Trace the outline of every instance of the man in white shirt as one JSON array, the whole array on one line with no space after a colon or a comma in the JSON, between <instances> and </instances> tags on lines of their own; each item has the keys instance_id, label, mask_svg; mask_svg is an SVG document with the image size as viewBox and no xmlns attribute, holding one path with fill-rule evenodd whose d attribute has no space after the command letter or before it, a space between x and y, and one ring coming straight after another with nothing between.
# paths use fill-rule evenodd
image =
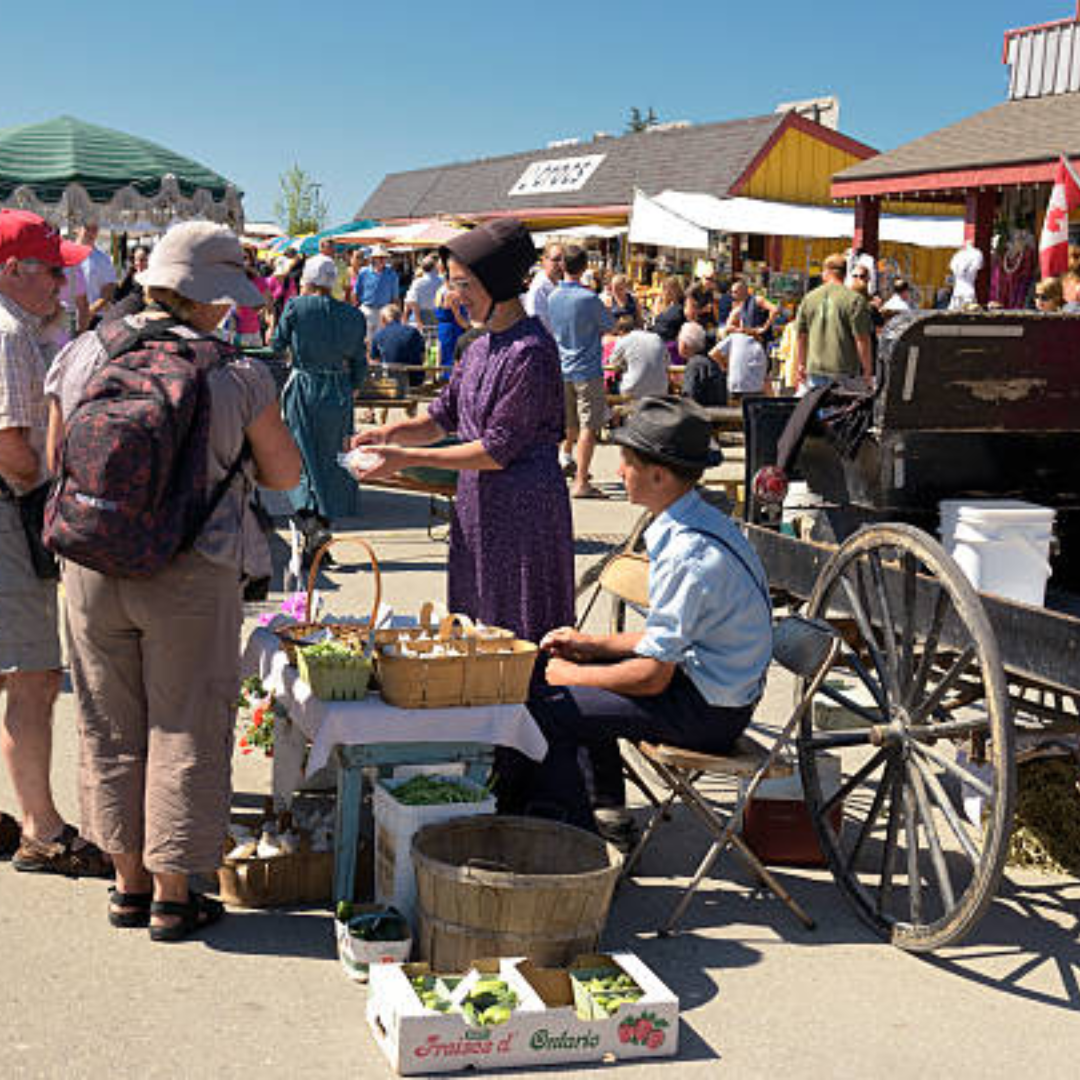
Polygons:
<instances>
[{"instance_id":1,"label":"man in white shirt","mask_svg":"<svg viewBox=\"0 0 1080 1080\"><path fill-rule=\"evenodd\" d=\"M416 275L410 285L405 298L406 319L418 328L436 326L437 320L435 309L436 294L444 281L437 270L437 256L430 254L421 261L421 272Z\"/></svg>"},{"instance_id":2,"label":"man in white shirt","mask_svg":"<svg viewBox=\"0 0 1080 1080\"><path fill-rule=\"evenodd\" d=\"M111 304L116 288L117 276L112 260L95 246L100 228L96 221L88 221L80 228L77 240L78 244L90 247L90 255L78 266L84 277L86 298L91 318L98 316Z\"/></svg>"},{"instance_id":3,"label":"man in white shirt","mask_svg":"<svg viewBox=\"0 0 1080 1080\"><path fill-rule=\"evenodd\" d=\"M882 306L881 311L888 316L902 312L913 310L914 306L911 301L910 286L906 280L898 278L893 281L893 294Z\"/></svg>"},{"instance_id":4,"label":"man in white shirt","mask_svg":"<svg viewBox=\"0 0 1080 1080\"><path fill-rule=\"evenodd\" d=\"M549 242L545 246L541 262L541 268L534 276L524 301L524 306L528 315L538 318L550 333L551 325L548 314L548 299L564 275L564 254L562 245L556 242Z\"/></svg>"},{"instance_id":5,"label":"man in white shirt","mask_svg":"<svg viewBox=\"0 0 1080 1080\"><path fill-rule=\"evenodd\" d=\"M749 333L740 329L732 329L710 353L710 357L718 362L726 370L729 398L738 398L746 394L762 394L768 369L768 359L762 344Z\"/></svg>"},{"instance_id":6,"label":"man in white shirt","mask_svg":"<svg viewBox=\"0 0 1080 1080\"><path fill-rule=\"evenodd\" d=\"M621 393L636 401L647 396L662 396L668 393L669 383L669 354L663 341L657 334L650 331L635 329L633 316L623 315L616 322L615 332L619 337L609 361L612 368L623 372L619 387Z\"/></svg>"}]
</instances>

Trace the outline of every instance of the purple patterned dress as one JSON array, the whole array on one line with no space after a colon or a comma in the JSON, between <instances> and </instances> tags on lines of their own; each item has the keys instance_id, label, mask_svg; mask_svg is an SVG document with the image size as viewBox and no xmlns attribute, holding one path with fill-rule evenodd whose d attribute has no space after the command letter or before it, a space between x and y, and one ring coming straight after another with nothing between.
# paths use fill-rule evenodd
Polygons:
<instances>
[{"instance_id":1,"label":"purple patterned dress","mask_svg":"<svg viewBox=\"0 0 1080 1080\"><path fill-rule=\"evenodd\" d=\"M557 346L537 319L526 317L504 332L485 334L472 343L456 367L448 386L430 408L430 415L446 432L455 432L463 443L478 440L502 468L488 471L463 470L459 475L450 543L448 597L450 609L513 631L520 637L537 642L549 629L574 623L573 544L572 519L566 484L558 465L557 447L564 435L563 387Z\"/></svg>"}]
</instances>

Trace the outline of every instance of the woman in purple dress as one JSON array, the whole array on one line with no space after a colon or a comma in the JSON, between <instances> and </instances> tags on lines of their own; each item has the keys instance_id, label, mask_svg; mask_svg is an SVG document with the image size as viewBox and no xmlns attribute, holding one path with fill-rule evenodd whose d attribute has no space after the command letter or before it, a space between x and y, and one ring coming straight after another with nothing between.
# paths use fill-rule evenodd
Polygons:
<instances>
[{"instance_id":1,"label":"woman in purple dress","mask_svg":"<svg viewBox=\"0 0 1080 1080\"><path fill-rule=\"evenodd\" d=\"M482 323L487 331L468 347L445 389L426 415L386 425L353 437L352 446L373 446L380 464L360 474L361 479L378 479L417 465L460 470L452 525L448 575L449 608L537 643L547 631L574 623L572 516L566 488L556 452L564 432L562 379L556 344L539 321L526 315L518 296L537 255L529 233L521 223L507 218L481 226L452 240L441 252L449 268L449 283L465 304L474 323ZM458 446L431 446L452 434L458 436Z\"/></svg>"}]
</instances>

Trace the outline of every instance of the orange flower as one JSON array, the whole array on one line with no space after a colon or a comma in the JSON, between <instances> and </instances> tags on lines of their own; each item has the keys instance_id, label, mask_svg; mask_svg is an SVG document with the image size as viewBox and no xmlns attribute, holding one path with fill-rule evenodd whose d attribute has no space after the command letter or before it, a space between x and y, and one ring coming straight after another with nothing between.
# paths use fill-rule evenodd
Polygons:
<instances>
[{"instance_id":1,"label":"orange flower","mask_svg":"<svg viewBox=\"0 0 1080 1080\"><path fill-rule=\"evenodd\" d=\"M240 737L239 744L241 748L248 746L248 741L246 737Z\"/></svg>"},{"instance_id":2,"label":"orange flower","mask_svg":"<svg viewBox=\"0 0 1080 1080\"><path fill-rule=\"evenodd\" d=\"M265 706L261 706L253 712L252 722L252 726L256 728L260 727L264 721Z\"/></svg>"}]
</instances>

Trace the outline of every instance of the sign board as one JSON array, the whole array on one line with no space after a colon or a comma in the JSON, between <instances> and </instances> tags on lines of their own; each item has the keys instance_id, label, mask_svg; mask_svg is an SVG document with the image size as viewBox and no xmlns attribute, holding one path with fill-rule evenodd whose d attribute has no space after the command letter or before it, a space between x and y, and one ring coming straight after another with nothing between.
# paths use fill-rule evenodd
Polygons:
<instances>
[{"instance_id":1,"label":"sign board","mask_svg":"<svg viewBox=\"0 0 1080 1080\"><path fill-rule=\"evenodd\" d=\"M536 161L529 164L509 192L509 196L522 196L545 193L571 192L581 190L605 158L604 153L574 157Z\"/></svg>"}]
</instances>

